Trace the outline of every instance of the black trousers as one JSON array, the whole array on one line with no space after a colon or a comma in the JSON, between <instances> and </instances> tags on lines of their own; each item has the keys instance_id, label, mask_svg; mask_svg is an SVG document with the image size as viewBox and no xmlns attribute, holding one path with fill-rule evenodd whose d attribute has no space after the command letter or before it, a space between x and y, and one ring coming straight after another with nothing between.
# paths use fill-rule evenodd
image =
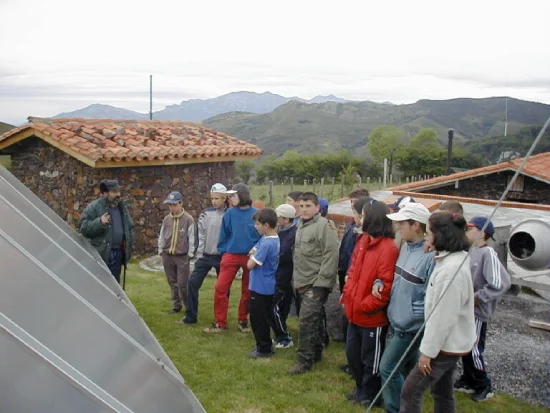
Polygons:
<instances>
[{"instance_id":1,"label":"black trousers","mask_svg":"<svg viewBox=\"0 0 550 413\"><path fill-rule=\"evenodd\" d=\"M487 374L483 354L484 354L486 339L487 323L477 319L475 320L477 341L472 350L468 355L462 357L464 372L462 377L470 387L476 390L482 390L488 387L491 387L491 380Z\"/></svg>"},{"instance_id":2,"label":"black trousers","mask_svg":"<svg viewBox=\"0 0 550 413\"><path fill-rule=\"evenodd\" d=\"M349 322L347 333L346 349L348 364L352 372L356 385L356 398L360 401L372 401L381 388L380 361L385 348L386 334L389 327L364 328Z\"/></svg>"},{"instance_id":3,"label":"black trousers","mask_svg":"<svg viewBox=\"0 0 550 413\"><path fill-rule=\"evenodd\" d=\"M286 322L289 314L292 302L294 298L294 290L291 284L287 286L277 286L275 294L273 298L273 304L271 317L272 319L272 327L274 334L277 339L290 339L290 334L289 334Z\"/></svg>"},{"instance_id":4,"label":"black trousers","mask_svg":"<svg viewBox=\"0 0 550 413\"><path fill-rule=\"evenodd\" d=\"M272 350L272 342L270 333L271 327L271 315L273 304L273 295L264 295L251 291L250 308L250 320L251 326L256 342L256 350L262 353L270 353Z\"/></svg>"},{"instance_id":5,"label":"black trousers","mask_svg":"<svg viewBox=\"0 0 550 413\"><path fill-rule=\"evenodd\" d=\"M338 273L339 285L340 292L342 295L345 285L345 283L346 271L339 271ZM348 320L344 312L342 319L342 324L343 336L344 342L345 342L347 338Z\"/></svg>"}]
</instances>

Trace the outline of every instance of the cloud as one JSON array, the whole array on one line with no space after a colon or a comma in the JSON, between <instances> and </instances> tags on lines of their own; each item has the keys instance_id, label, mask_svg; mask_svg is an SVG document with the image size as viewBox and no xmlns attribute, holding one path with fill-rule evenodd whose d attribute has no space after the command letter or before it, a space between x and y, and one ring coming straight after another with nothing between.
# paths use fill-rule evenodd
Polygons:
<instances>
[{"instance_id":1,"label":"cloud","mask_svg":"<svg viewBox=\"0 0 550 413\"><path fill-rule=\"evenodd\" d=\"M0 117L16 122L29 115L50 116L94 103L106 103L144 112L148 110L149 74L153 74L155 111L190 98L210 98L234 91L247 90L310 98L319 94L334 94L350 99L410 103L423 98L484 97L498 95L550 103L550 27L546 21L550 11L550 1L525 0L514 8L495 0L476 1L464 0L458 8L437 0L382 2L343 0L336 4L321 0L280 0L277 4L250 0L195 2L177 2L166 0L144 3L127 0L98 0L83 13L81 5L70 0L52 0L48 2L3 0L0 4L0 13L4 18L0 30ZM21 30L21 16L25 16L25 29Z\"/></svg>"}]
</instances>

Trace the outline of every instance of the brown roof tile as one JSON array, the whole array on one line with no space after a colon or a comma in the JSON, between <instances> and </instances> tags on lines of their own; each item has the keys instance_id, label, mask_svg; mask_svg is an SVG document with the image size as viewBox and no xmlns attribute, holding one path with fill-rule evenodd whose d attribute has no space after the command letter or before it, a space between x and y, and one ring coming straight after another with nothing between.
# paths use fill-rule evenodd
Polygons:
<instances>
[{"instance_id":1,"label":"brown roof tile","mask_svg":"<svg viewBox=\"0 0 550 413\"><path fill-rule=\"evenodd\" d=\"M16 139L20 133L30 133L40 138L58 141L61 148L77 152L92 164L99 162L120 162L122 167L124 162L141 161L146 165L148 161L157 161L179 159L184 163L188 160L204 159L204 162L223 161L223 157L258 157L263 151L257 146L208 128L198 123L170 121L133 121L123 120L66 118L58 119L48 119L29 117L29 123L9 131L0 137L0 149L10 145L11 138Z\"/></svg>"},{"instance_id":2,"label":"brown roof tile","mask_svg":"<svg viewBox=\"0 0 550 413\"><path fill-rule=\"evenodd\" d=\"M435 186L442 185L456 181L490 174L507 170L511 170L516 171L521 165L524 158L519 158L513 160L485 167L470 170L453 174L410 183L388 188L391 191L400 191L419 190ZM546 152L540 154L531 156L527 161L522 173L544 181L550 182L550 152Z\"/></svg>"}]
</instances>

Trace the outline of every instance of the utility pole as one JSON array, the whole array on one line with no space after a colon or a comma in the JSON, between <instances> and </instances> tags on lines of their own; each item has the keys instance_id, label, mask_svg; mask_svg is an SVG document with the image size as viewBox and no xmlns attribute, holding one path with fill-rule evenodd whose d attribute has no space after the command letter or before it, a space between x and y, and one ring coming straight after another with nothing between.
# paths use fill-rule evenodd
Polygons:
<instances>
[{"instance_id":1,"label":"utility pole","mask_svg":"<svg viewBox=\"0 0 550 413\"><path fill-rule=\"evenodd\" d=\"M150 105L149 118L151 121L153 117L152 106L152 75L150 75Z\"/></svg>"},{"instance_id":2,"label":"utility pole","mask_svg":"<svg viewBox=\"0 0 550 413\"><path fill-rule=\"evenodd\" d=\"M505 101L505 118L504 133L505 138L507 135L508 117L508 99L506 96Z\"/></svg>"}]
</instances>

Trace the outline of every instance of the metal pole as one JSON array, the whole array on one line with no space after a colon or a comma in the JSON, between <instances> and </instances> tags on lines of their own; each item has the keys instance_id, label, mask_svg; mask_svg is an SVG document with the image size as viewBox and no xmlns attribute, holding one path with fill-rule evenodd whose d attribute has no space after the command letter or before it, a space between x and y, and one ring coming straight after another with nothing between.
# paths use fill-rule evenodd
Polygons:
<instances>
[{"instance_id":1,"label":"metal pole","mask_svg":"<svg viewBox=\"0 0 550 413\"><path fill-rule=\"evenodd\" d=\"M151 121L153 117L152 106L152 75L150 75L150 105L149 118Z\"/></svg>"}]
</instances>

